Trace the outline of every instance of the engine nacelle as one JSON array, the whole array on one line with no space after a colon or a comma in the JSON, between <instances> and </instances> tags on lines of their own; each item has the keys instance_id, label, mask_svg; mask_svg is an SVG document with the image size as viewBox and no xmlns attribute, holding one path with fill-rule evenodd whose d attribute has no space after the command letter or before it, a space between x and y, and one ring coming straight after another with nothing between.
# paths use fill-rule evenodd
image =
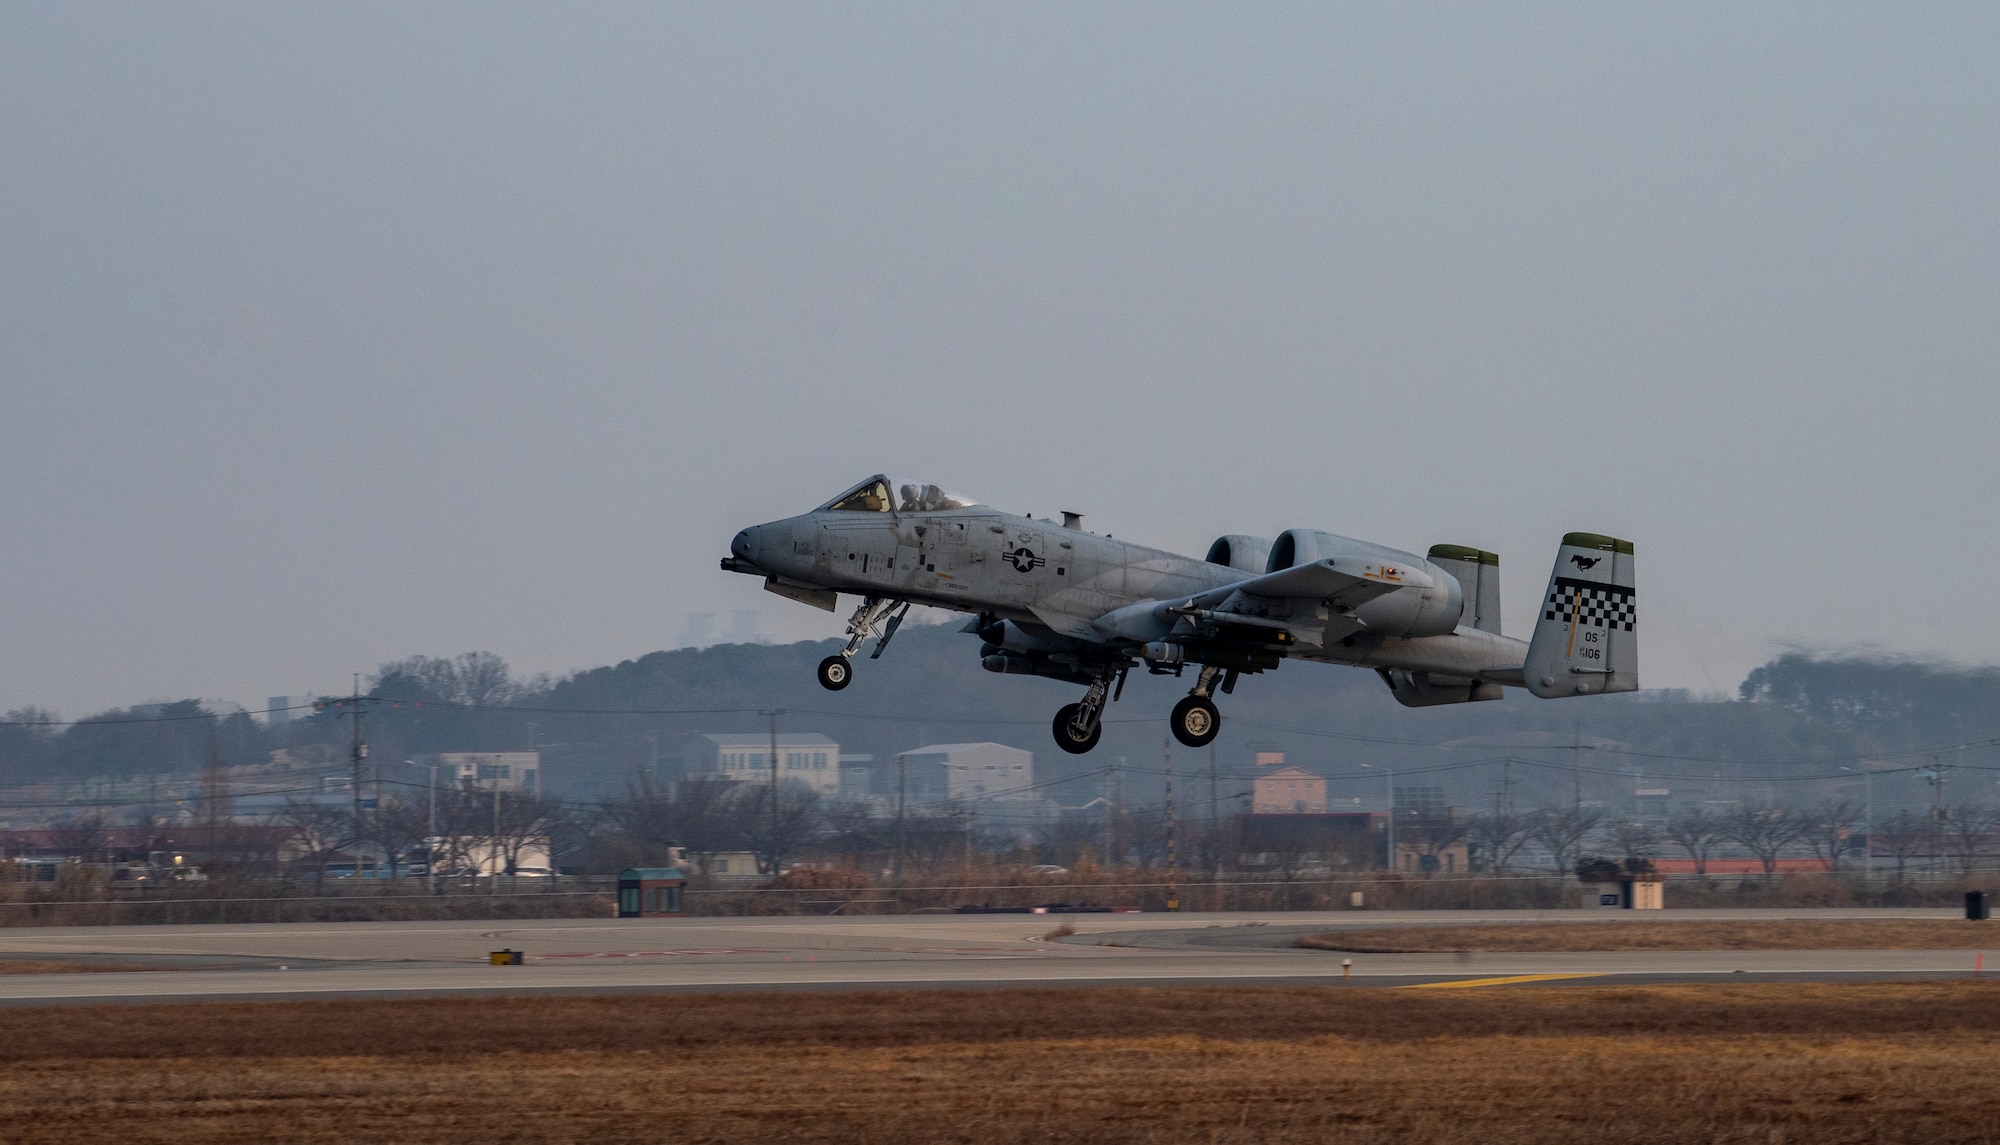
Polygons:
<instances>
[{"instance_id":1,"label":"engine nacelle","mask_svg":"<svg viewBox=\"0 0 2000 1145\"><path fill-rule=\"evenodd\" d=\"M1328 558L1352 558L1421 570L1434 582L1427 588L1408 586L1375 598L1355 609L1355 615L1372 631L1392 636L1418 637L1450 634L1459 626L1464 607L1463 590L1455 576L1422 557L1362 541L1312 530L1294 529L1281 534L1272 545L1265 571L1274 572Z\"/></svg>"},{"instance_id":2,"label":"engine nacelle","mask_svg":"<svg viewBox=\"0 0 2000 1145\"><path fill-rule=\"evenodd\" d=\"M1400 704L1406 707L1422 707L1502 699L1502 685L1456 677L1435 676L1427 671L1377 670Z\"/></svg>"},{"instance_id":3,"label":"engine nacelle","mask_svg":"<svg viewBox=\"0 0 2000 1145\"><path fill-rule=\"evenodd\" d=\"M1267 571L1269 554L1273 544L1270 540L1247 535L1225 535L1214 542L1208 551L1205 561L1254 575Z\"/></svg>"}]
</instances>

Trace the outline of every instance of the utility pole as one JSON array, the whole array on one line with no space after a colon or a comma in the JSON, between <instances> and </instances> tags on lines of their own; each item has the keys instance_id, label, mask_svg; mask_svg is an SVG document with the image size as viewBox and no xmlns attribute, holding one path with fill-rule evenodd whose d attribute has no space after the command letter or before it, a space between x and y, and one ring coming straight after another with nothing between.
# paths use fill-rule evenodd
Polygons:
<instances>
[{"instance_id":1,"label":"utility pole","mask_svg":"<svg viewBox=\"0 0 2000 1145\"><path fill-rule=\"evenodd\" d=\"M436 782L438 764L434 758L429 767L429 812L428 833L425 843L427 881L434 893L436 887L437 844L438 830L437 807L437 787Z\"/></svg>"},{"instance_id":2,"label":"utility pole","mask_svg":"<svg viewBox=\"0 0 2000 1145\"><path fill-rule=\"evenodd\" d=\"M362 842L366 835L364 824L362 798L362 780L363 762L367 757L368 749L363 736L363 715L358 672L353 675L353 690L351 698L352 735L351 752L351 782L355 877L361 876L361 857Z\"/></svg>"},{"instance_id":3,"label":"utility pole","mask_svg":"<svg viewBox=\"0 0 2000 1145\"><path fill-rule=\"evenodd\" d=\"M1174 829L1173 771L1172 765L1171 738L1163 740L1165 787L1165 812L1166 852L1168 871L1167 910L1176 913L1179 909Z\"/></svg>"},{"instance_id":4,"label":"utility pole","mask_svg":"<svg viewBox=\"0 0 2000 1145\"><path fill-rule=\"evenodd\" d=\"M1933 841L1934 861L1936 868L1942 870L1944 866L1944 825L1946 817L1945 798L1946 773L1950 767L1941 763L1940 757L1932 755L1930 769L1918 774L1933 786L1933 806L1931 816L1931 832Z\"/></svg>"},{"instance_id":5,"label":"utility pole","mask_svg":"<svg viewBox=\"0 0 2000 1145\"><path fill-rule=\"evenodd\" d=\"M1499 803L1496 809L1497 813L1504 816L1511 817L1513 809L1511 797L1511 758L1505 758L1503 762L1503 779Z\"/></svg>"},{"instance_id":6,"label":"utility pole","mask_svg":"<svg viewBox=\"0 0 2000 1145\"><path fill-rule=\"evenodd\" d=\"M776 722L779 715L783 714L782 709L772 709L767 713L769 718L770 756L771 779L770 792L772 805L771 824L771 875L775 876L780 873L780 844L781 820L779 804L779 760Z\"/></svg>"},{"instance_id":7,"label":"utility pole","mask_svg":"<svg viewBox=\"0 0 2000 1145\"><path fill-rule=\"evenodd\" d=\"M1114 834L1113 813L1113 788L1117 769L1116 765L1109 765L1104 770L1103 818L1104 824L1104 867L1107 873L1116 868L1113 856L1113 838Z\"/></svg>"},{"instance_id":8,"label":"utility pole","mask_svg":"<svg viewBox=\"0 0 2000 1145\"><path fill-rule=\"evenodd\" d=\"M1209 765L1210 813L1209 820L1211 831L1217 830L1219 823L1219 778L1216 749L1212 741L1209 746Z\"/></svg>"},{"instance_id":9,"label":"utility pole","mask_svg":"<svg viewBox=\"0 0 2000 1145\"><path fill-rule=\"evenodd\" d=\"M1388 814L1386 830L1385 871L1393 873L1397 868L1395 834L1395 805L1394 768L1384 765ZM1363 763L1358 765L1364 769L1374 769L1375 765Z\"/></svg>"},{"instance_id":10,"label":"utility pole","mask_svg":"<svg viewBox=\"0 0 2000 1145\"><path fill-rule=\"evenodd\" d=\"M904 869L904 858L906 846L905 818L907 787L906 756L900 753L897 758L898 762L898 779L897 798L895 876L898 888L902 885Z\"/></svg>"},{"instance_id":11,"label":"utility pole","mask_svg":"<svg viewBox=\"0 0 2000 1145\"><path fill-rule=\"evenodd\" d=\"M491 765L493 789L493 822L490 860L493 865L493 889L496 894L498 879L504 868L501 853L501 784L497 760Z\"/></svg>"},{"instance_id":12,"label":"utility pole","mask_svg":"<svg viewBox=\"0 0 2000 1145\"><path fill-rule=\"evenodd\" d=\"M1581 801L1581 719L1574 723L1573 756L1574 796L1574 807L1580 811Z\"/></svg>"}]
</instances>

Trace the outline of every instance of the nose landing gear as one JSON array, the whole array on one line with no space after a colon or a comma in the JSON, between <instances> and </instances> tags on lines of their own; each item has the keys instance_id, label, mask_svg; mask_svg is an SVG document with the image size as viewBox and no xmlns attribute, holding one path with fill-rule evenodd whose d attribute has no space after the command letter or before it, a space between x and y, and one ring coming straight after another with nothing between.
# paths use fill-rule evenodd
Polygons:
<instances>
[{"instance_id":1,"label":"nose landing gear","mask_svg":"<svg viewBox=\"0 0 2000 1145\"><path fill-rule=\"evenodd\" d=\"M817 678L822 687L830 691L843 690L852 680L852 667L847 657L837 654L824 658L817 667Z\"/></svg>"},{"instance_id":2,"label":"nose landing gear","mask_svg":"<svg viewBox=\"0 0 2000 1145\"><path fill-rule=\"evenodd\" d=\"M816 672L820 685L830 691L842 690L852 682L853 672L851 660L862 645L886 618L887 624L870 659L879 658L909 611L910 603L879 597L865 597L848 622L848 641L842 651L821 661Z\"/></svg>"}]
</instances>

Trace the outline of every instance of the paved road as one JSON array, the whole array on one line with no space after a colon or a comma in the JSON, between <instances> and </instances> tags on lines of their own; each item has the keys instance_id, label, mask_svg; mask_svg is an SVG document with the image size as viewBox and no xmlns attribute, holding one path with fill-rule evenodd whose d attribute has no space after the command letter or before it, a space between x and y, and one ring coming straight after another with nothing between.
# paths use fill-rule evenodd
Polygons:
<instances>
[{"instance_id":1,"label":"paved road","mask_svg":"<svg viewBox=\"0 0 2000 1145\"><path fill-rule=\"evenodd\" d=\"M1712 980L1735 976L1760 978L1957 977L1973 972L1974 952L1882 951L1348 955L1296 949L1289 944L1299 934L1344 928L1537 921L1652 922L1677 919L1954 917L1953 910L1651 911L1644 916L1563 911L931 916L831 918L486 921L0 929L0 959L84 959L120 965L159 965L161 971L0 975L0 1005L298 997L454 995L471 993L636 992L1085 985L1347 984L1376 986L1548 976L1548 982ZM487 953L504 948L525 952L522 967L491 967ZM1067 921L1075 935L1050 934Z\"/></svg>"}]
</instances>

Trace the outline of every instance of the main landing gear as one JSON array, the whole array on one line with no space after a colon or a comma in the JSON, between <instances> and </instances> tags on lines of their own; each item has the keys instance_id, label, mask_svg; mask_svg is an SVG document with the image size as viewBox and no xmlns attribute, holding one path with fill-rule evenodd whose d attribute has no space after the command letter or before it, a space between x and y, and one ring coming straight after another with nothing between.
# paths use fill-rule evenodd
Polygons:
<instances>
[{"instance_id":1,"label":"main landing gear","mask_svg":"<svg viewBox=\"0 0 2000 1145\"><path fill-rule=\"evenodd\" d=\"M1121 695L1125 676L1125 668L1107 671L1095 676L1083 699L1077 703L1067 705L1058 710L1053 723L1054 738L1061 749L1071 754L1083 754L1092 750L1101 738L1103 708Z\"/></svg>"},{"instance_id":2,"label":"main landing gear","mask_svg":"<svg viewBox=\"0 0 2000 1145\"><path fill-rule=\"evenodd\" d=\"M1221 722L1218 708L1210 697L1215 689L1218 677L1222 677L1222 691L1229 692L1234 685L1234 672L1223 677L1223 670L1211 665L1204 665L1201 670L1196 684L1191 693L1176 704L1170 715L1170 729L1176 740L1188 747L1205 747L1217 737Z\"/></svg>"},{"instance_id":3,"label":"main landing gear","mask_svg":"<svg viewBox=\"0 0 2000 1145\"><path fill-rule=\"evenodd\" d=\"M880 657L910 609L910 603L887 598L865 597L848 622L848 642L841 652L821 661L816 672L820 685L830 691L842 690L852 682L853 672L851 660L864 642L882 625L883 631L870 659Z\"/></svg>"}]
</instances>

